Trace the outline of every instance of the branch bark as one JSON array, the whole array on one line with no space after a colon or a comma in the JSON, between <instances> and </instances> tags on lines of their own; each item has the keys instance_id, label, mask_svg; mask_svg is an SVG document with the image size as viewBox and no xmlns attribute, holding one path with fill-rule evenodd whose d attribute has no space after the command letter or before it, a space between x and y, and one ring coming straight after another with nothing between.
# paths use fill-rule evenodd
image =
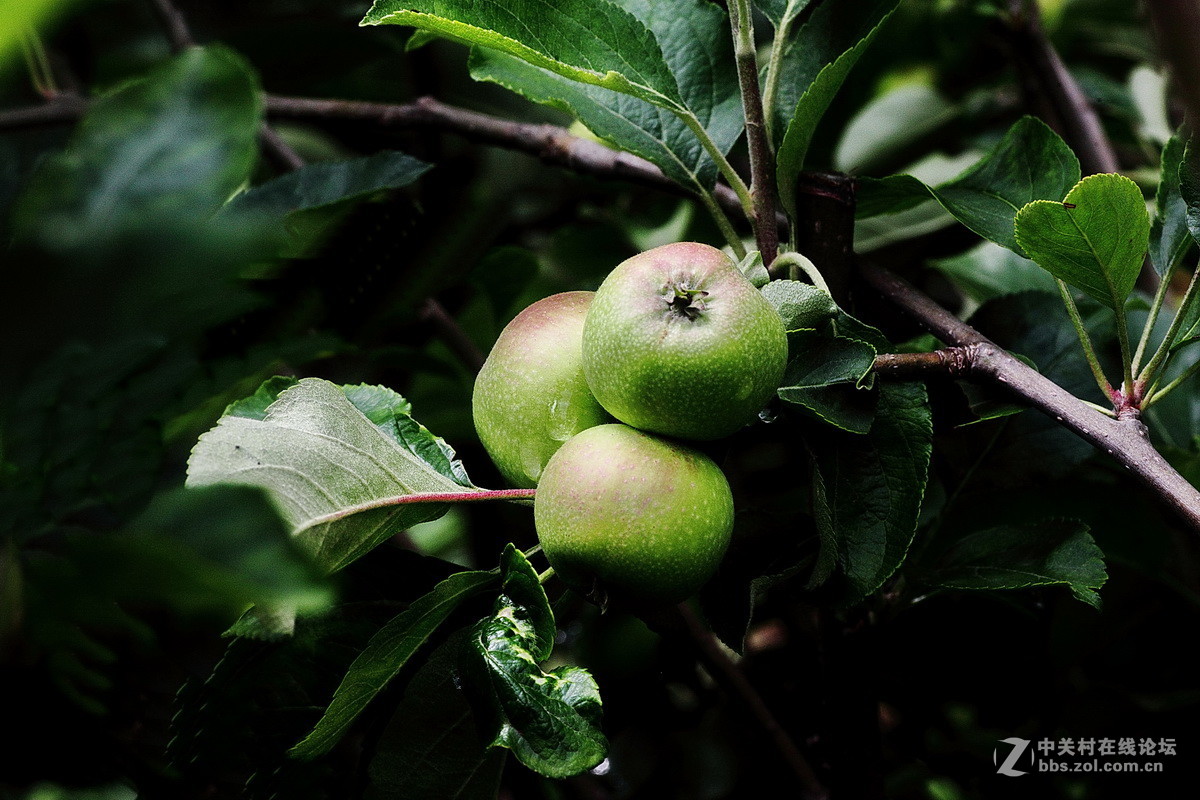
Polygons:
<instances>
[{"instance_id":1,"label":"branch bark","mask_svg":"<svg viewBox=\"0 0 1200 800\"><path fill-rule=\"evenodd\" d=\"M197 45L185 17L172 0L151 0L151 4L165 31L173 52L178 53ZM304 159L272 128L265 122L259 132L260 143L264 153L279 170L291 171L304 166Z\"/></svg>"},{"instance_id":2,"label":"branch bark","mask_svg":"<svg viewBox=\"0 0 1200 800\"><path fill-rule=\"evenodd\" d=\"M695 644L704 662L718 681L738 699L768 735L804 788L803 800L828 800L828 792L822 785L807 760L740 669L721 647L714 636L685 602L676 607L688 635Z\"/></svg>"},{"instance_id":3,"label":"branch bark","mask_svg":"<svg viewBox=\"0 0 1200 800\"><path fill-rule=\"evenodd\" d=\"M1114 150L1091 103L1076 80L1070 73L1046 34L1037 4L1034 0L1011 0L1009 19L1009 39L1027 103L1038 111L1040 116L1063 137L1079 157L1084 174L1116 172L1120 168Z\"/></svg>"},{"instance_id":4,"label":"branch bark","mask_svg":"<svg viewBox=\"0 0 1200 800\"><path fill-rule=\"evenodd\" d=\"M1172 87L1184 102L1188 122L1194 129L1200 122L1200 6L1193 0L1149 0L1146 4L1162 57L1170 67L1172 78Z\"/></svg>"},{"instance_id":5,"label":"branch bark","mask_svg":"<svg viewBox=\"0 0 1200 800\"><path fill-rule=\"evenodd\" d=\"M268 95L266 99L268 115L278 118L358 121L398 128L426 128L456 133L469 140L534 155L545 163L604 178L617 178L677 194L691 196L685 189L666 176L657 166L642 158L572 134L559 125L518 122L445 104L431 97L422 97L408 104L395 104ZM725 210L737 216L742 214L741 202L734 190L725 184L717 184L714 194ZM786 227L786 218L777 213L777 224Z\"/></svg>"},{"instance_id":6,"label":"branch bark","mask_svg":"<svg viewBox=\"0 0 1200 800\"><path fill-rule=\"evenodd\" d=\"M893 355L876 362L881 374L910 377L933 370L971 379L981 379L998 384L1112 457L1172 508L1194 532L1200 533L1200 491L1179 474L1151 444L1147 430L1135 411L1113 419L1091 408L1062 388L1020 361L930 299L902 278L880 267L863 265L861 273L868 283L915 318L940 339L955 346L917 359Z\"/></svg>"},{"instance_id":7,"label":"branch bark","mask_svg":"<svg viewBox=\"0 0 1200 800\"><path fill-rule=\"evenodd\" d=\"M753 201L753 226L758 247L765 267L769 268L776 257L779 247L779 227L772 222L777 217L775 159L771 144L767 137L763 100L761 95L753 29L753 19L748 0L737 0L729 8L737 69L742 99L752 179L751 194Z\"/></svg>"}]
</instances>

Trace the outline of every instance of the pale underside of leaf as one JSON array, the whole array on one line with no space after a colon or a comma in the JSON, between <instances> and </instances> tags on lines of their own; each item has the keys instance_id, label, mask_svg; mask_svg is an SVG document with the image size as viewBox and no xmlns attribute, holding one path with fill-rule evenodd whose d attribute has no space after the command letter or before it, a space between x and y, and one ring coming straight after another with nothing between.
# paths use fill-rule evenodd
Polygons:
<instances>
[{"instance_id":1,"label":"pale underside of leaf","mask_svg":"<svg viewBox=\"0 0 1200 800\"><path fill-rule=\"evenodd\" d=\"M388 498L417 493L465 492L470 491L433 470L428 464L387 436L349 403L339 386L315 379L306 379L279 395L262 420L227 416L200 439L189 462L189 485L231 483L258 486L268 491L296 536L310 546L329 571L337 570L370 549L394 531L439 514L441 507L422 504L364 509L362 513L337 516L348 510Z\"/></svg>"}]
</instances>

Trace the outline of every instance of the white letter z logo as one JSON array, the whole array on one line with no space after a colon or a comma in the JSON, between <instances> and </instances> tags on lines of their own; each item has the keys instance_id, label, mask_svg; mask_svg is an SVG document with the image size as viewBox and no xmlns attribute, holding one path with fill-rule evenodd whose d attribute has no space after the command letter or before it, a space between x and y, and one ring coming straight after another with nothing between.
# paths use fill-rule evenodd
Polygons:
<instances>
[{"instance_id":1,"label":"white letter z logo","mask_svg":"<svg viewBox=\"0 0 1200 800\"><path fill-rule=\"evenodd\" d=\"M1001 742L1012 745L1012 749L1002 764L1000 764L997 770L999 774L1007 776L1019 776L1027 773L1013 768L1030 743L1030 740L1013 737L1001 740ZM995 763L997 756L995 749L993 755L993 762Z\"/></svg>"}]
</instances>

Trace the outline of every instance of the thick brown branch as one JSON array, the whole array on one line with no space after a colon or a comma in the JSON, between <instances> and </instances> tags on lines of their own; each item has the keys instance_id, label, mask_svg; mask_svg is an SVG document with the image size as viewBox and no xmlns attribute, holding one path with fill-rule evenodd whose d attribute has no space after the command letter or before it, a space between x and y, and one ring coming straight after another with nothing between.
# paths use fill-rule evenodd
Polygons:
<instances>
[{"instance_id":1,"label":"thick brown branch","mask_svg":"<svg viewBox=\"0 0 1200 800\"><path fill-rule=\"evenodd\" d=\"M1200 533L1200 492L1173 468L1151 444L1146 427L1134 413L1114 419L1091 408L1062 388L1022 362L952 315L903 279L880 267L863 265L862 273L867 282L918 320L940 339L956 347L948 349L956 352L942 368L949 374L951 364L956 375L997 383L1107 454L1132 472L1135 477L1175 510L1194 532ZM924 369L932 368L930 360L925 358Z\"/></svg>"},{"instance_id":2,"label":"thick brown branch","mask_svg":"<svg viewBox=\"0 0 1200 800\"><path fill-rule=\"evenodd\" d=\"M969 374L974 351L961 347L950 347L931 352L879 354L874 360L873 369L882 377L900 380L916 379L933 374L957 377Z\"/></svg>"}]
</instances>

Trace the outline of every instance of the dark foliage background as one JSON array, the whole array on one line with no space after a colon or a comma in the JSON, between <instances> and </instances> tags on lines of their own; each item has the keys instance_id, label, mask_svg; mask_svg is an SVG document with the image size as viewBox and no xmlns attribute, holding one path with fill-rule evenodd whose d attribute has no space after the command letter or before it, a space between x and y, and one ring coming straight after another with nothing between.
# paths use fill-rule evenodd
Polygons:
<instances>
[{"instance_id":1,"label":"dark foliage background","mask_svg":"<svg viewBox=\"0 0 1200 800\"><path fill-rule=\"evenodd\" d=\"M330 757L306 764L286 759L286 750L311 728L347 666L378 625L449 572L447 561L489 569L506 543L535 544L531 514L521 507L470 505L392 540L329 581L316 574L258 495L237 492L190 499L179 493L189 449L226 406L275 373L387 385L409 398L420 421L453 444L479 486L503 485L475 437L470 415L472 370L427 305L435 299L484 353L507 321L530 301L557 291L594 288L618 261L658 243L720 238L696 205L672 195L547 167L531 157L428 129L398 129L356 121L276 121L277 133L310 163L398 150L434 166L415 182L270 225L250 216L209 217L240 180L169 188L160 142L111 139L109 155L164 182L146 189L175 199L159 207L127 194L97 197L89 166L48 173L72 133L72 124L12 125L0 130L0 207L5 223L0 261L0 721L0 797L388 797L387 746L434 711L406 706L430 673L405 673ZM759 592L740 667L783 726L842 797L932 798L1189 796L1195 790L1200 692L1191 646L1200 622L1197 544L1148 496L1084 444L1030 412L971 424L961 390L949 380L929 385L935 412L935 456L914 557L918 567L969 531L1054 517L1084 520L1108 558L1101 610L1079 603L1063 586L999 593L921 591L918 569L858 607L836 610L804 584L815 545L806 452L787 424L764 424L714 452L731 476L741 517L730 558L702 607L719 634L745 626L749 575L783 574ZM592 773L552 782L509 764L502 797L717 798L794 795L794 777L679 619L604 613L555 587L560 658L590 668L601 687L611 759ZM986 150L1027 108L1007 36L985 3L907 1L852 74L821 127L810 163L883 177L928 154ZM464 48L438 40L406 53L403 29L357 27L363 3L268 0L261 2L180 2L196 40L239 53L268 93L403 103L423 95L508 118L569 124L566 119L466 75ZM992 290L956 279L954 264L977 263L975 237L957 226L919 219L859 229L860 251L906 272L946 304L976 311L977 326L1083 392L1089 381L1065 318L1050 295ZM1130 2L1083 0L1045 4L1053 41L1098 107L1125 170L1152 188L1158 165L1139 107L1155 97L1130 72L1155 60L1146 25ZM173 52L150 2L97 0L69 5L44 32L58 88L93 98L163 65ZM996 776L993 756L1000 738L1173 737L1165 776ZM281 644L219 637L249 601L282 596L329 597L338 604ZM1162 409L1162 444L1194 475L1195 392ZM899 343L921 333L863 286L853 287L854 309ZM0 107L42 103L16 58L0 73ZM283 173L244 130L230 147L253 153L252 184ZM890 109L878 103L901 90L913 96Z\"/></svg>"}]
</instances>

